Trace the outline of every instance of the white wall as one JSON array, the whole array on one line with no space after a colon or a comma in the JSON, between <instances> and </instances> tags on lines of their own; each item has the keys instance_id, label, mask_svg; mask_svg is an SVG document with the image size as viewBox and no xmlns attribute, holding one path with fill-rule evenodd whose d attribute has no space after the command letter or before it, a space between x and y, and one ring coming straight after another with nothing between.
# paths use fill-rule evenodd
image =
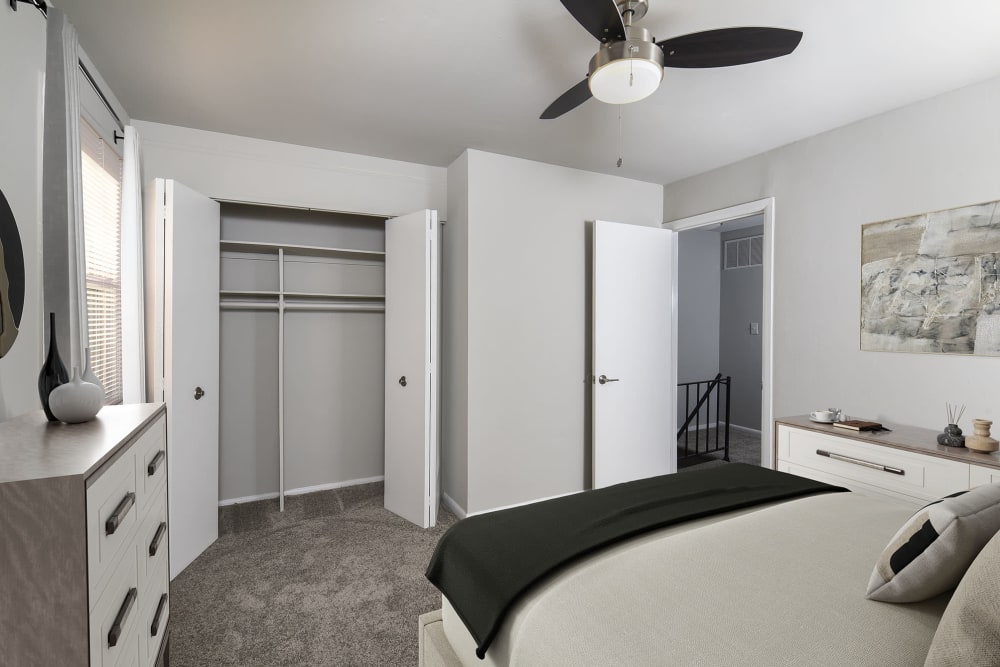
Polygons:
<instances>
[{"instance_id":1,"label":"white wall","mask_svg":"<svg viewBox=\"0 0 1000 667\"><path fill-rule=\"evenodd\" d=\"M25 302L18 337L10 351L0 361L0 420L39 408L37 378L42 362L43 337L41 243L41 181L42 93L45 64L45 19L38 11L26 5L20 5L20 11L15 12L5 3L0 9L0 54L0 89L3 99L0 103L0 144L4 156L0 160L0 187L8 201L18 226L25 260Z\"/></svg>"},{"instance_id":2,"label":"white wall","mask_svg":"<svg viewBox=\"0 0 1000 667\"><path fill-rule=\"evenodd\" d=\"M141 136L145 178L173 178L213 198L314 208L355 213L396 216L427 208L438 210L440 218L446 219L446 169L442 168L320 149L142 121L132 121Z\"/></svg>"},{"instance_id":3,"label":"white wall","mask_svg":"<svg viewBox=\"0 0 1000 667\"><path fill-rule=\"evenodd\" d=\"M467 285L468 379L468 510L472 512L583 489L585 484L585 426L586 310L586 221L597 219L652 226L662 223L662 186L471 150L467 152L468 262Z\"/></svg>"},{"instance_id":4,"label":"white wall","mask_svg":"<svg viewBox=\"0 0 1000 667\"><path fill-rule=\"evenodd\" d=\"M966 427L974 417L1000 419L997 386L1000 358L967 356L860 352L860 226L865 223L1000 199L1000 122L1000 79L994 79L828 132L666 187L664 193L665 219L670 220L772 195L776 198L774 290L774 416L801 414L818 407L839 406L851 415L938 429L945 424L944 402L967 403Z\"/></svg>"},{"instance_id":5,"label":"white wall","mask_svg":"<svg viewBox=\"0 0 1000 667\"><path fill-rule=\"evenodd\" d=\"M462 509L468 506L468 286L469 255L468 238L469 210L469 154L465 151L448 169L447 190L449 217L441 236L442 262L440 278L441 292L441 392L441 491Z\"/></svg>"}]
</instances>

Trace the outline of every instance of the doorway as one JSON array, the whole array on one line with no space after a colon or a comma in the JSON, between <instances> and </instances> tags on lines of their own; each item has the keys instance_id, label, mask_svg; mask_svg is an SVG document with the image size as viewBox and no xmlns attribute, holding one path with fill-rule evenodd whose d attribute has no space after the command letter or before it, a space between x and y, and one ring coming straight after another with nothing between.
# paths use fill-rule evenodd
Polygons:
<instances>
[{"instance_id":1,"label":"doorway","mask_svg":"<svg viewBox=\"0 0 1000 667\"><path fill-rule=\"evenodd\" d=\"M772 357L773 197L665 223L664 227L679 233L678 280L676 298L678 310L677 360L678 382L699 384L678 387L678 427L683 425L691 415L688 432L678 439L679 454L696 442L711 454L690 459L694 463L724 459L773 467L771 422L772 408ZM712 394L695 410L700 393L710 389ZM710 384L719 375L718 384Z\"/></svg>"}]
</instances>

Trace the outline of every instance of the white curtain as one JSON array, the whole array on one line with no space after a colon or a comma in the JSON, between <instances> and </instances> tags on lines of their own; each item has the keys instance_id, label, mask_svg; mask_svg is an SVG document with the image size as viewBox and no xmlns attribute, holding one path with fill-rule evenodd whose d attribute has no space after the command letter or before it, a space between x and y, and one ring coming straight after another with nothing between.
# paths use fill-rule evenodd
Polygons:
<instances>
[{"instance_id":1,"label":"white curtain","mask_svg":"<svg viewBox=\"0 0 1000 667\"><path fill-rule=\"evenodd\" d=\"M61 10L50 5L48 14L44 114L43 161L43 289L45 313L56 312L57 341L61 356L69 371L74 367L82 369L84 361L84 348L88 346L88 328L86 290L86 269L82 191L82 166L79 128L80 102L77 79L79 66L78 39L75 29Z\"/></svg>"},{"instance_id":2,"label":"white curtain","mask_svg":"<svg viewBox=\"0 0 1000 667\"><path fill-rule=\"evenodd\" d=\"M123 403L145 402L145 358L143 288L143 240L142 163L139 137L135 128L130 125L124 128L124 145L121 206L122 318L123 351L122 355Z\"/></svg>"}]
</instances>

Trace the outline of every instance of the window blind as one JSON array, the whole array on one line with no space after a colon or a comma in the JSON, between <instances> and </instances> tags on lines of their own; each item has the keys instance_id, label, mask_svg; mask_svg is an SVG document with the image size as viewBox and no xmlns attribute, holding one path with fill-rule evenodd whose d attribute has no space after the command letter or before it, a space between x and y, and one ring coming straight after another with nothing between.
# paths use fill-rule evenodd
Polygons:
<instances>
[{"instance_id":1,"label":"window blind","mask_svg":"<svg viewBox=\"0 0 1000 667\"><path fill-rule=\"evenodd\" d=\"M121 194L122 160L104 141L87 121L81 117L80 128L82 160L82 178L86 268L86 284L88 315L90 357L91 368L105 387L105 404L120 404L122 400L122 310L121 287Z\"/></svg>"}]
</instances>

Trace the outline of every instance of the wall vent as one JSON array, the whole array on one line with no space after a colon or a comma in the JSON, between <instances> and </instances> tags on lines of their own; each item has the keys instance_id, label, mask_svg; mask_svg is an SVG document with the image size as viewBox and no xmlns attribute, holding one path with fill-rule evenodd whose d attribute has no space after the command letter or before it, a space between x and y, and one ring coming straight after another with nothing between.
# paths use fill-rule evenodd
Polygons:
<instances>
[{"instance_id":1,"label":"wall vent","mask_svg":"<svg viewBox=\"0 0 1000 667\"><path fill-rule=\"evenodd\" d=\"M763 258L763 235L755 236L725 241L724 246L724 266L725 270L761 266Z\"/></svg>"}]
</instances>

